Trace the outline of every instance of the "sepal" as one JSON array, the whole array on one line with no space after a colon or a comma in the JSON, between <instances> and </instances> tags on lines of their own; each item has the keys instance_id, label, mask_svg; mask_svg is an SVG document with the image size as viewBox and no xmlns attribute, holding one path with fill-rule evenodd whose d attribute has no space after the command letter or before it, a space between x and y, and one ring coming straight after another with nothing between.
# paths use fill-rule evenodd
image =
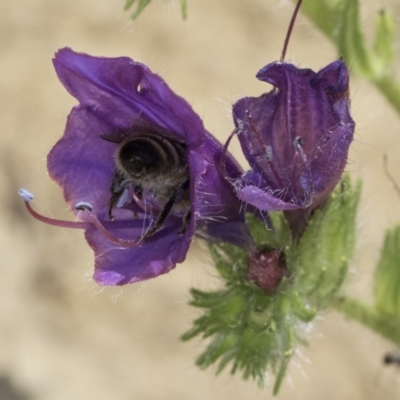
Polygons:
<instances>
[{"instance_id":1,"label":"sepal","mask_svg":"<svg viewBox=\"0 0 400 400\"><path fill-rule=\"evenodd\" d=\"M135 10L131 16L131 19L134 20L139 16L146 7L150 4L151 0L139 0L137 4L137 6ZM186 19L187 15L187 0L179 0L180 4L181 12L183 20L184 19ZM127 0L125 1L124 10L126 11L130 9L136 1L137 0Z\"/></svg>"},{"instance_id":2,"label":"sepal","mask_svg":"<svg viewBox=\"0 0 400 400\"><path fill-rule=\"evenodd\" d=\"M376 270L375 279L375 302L377 310L381 313L400 320L400 236L400 226L398 225L391 230L387 231L382 248L379 262Z\"/></svg>"},{"instance_id":3,"label":"sepal","mask_svg":"<svg viewBox=\"0 0 400 400\"><path fill-rule=\"evenodd\" d=\"M208 292L192 288L190 305L203 309L203 315L193 322L193 327L182 336L183 341L198 336L209 340L208 346L195 363L203 369L215 364L217 374L231 363L231 373L242 372L244 379L252 378L261 386L265 385L268 371L276 374L274 394L278 393L291 357L295 353L297 345L306 343L311 322L319 312L333 304L347 273L348 263L353 253L356 221L356 213L360 192L360 183L351 188L349 177L345 177L327 201L325 206L315 212L300 240L293 240L283 212L272 213L267 227L264 222L252 216L247 215L247 223L255 243L255 249L248 251L225 244L211 244L210 249L213 260L223 282L222 289ZM273 291L266 292L250 275L253 252L269 254L278 250L284 255L282 259L288 272L283 274Z\"/></svg>"}]
</instances>

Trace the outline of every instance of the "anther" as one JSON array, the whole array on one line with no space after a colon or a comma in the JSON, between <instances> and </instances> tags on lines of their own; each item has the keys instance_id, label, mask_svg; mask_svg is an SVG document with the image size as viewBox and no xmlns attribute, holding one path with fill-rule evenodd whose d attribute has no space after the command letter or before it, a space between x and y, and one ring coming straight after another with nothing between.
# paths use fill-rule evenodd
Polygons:
<instances>
[{"instance_id":1,"label":"anther","mask_svg":"<svg viewBox=\"0 0 400 400\"><path fill-rule=\"evenodd\" d=\"M34 195L30 192L27 190L23 188L20 188L18 191L19 196L22 197L22 198L24 201L29 203L29 202L33 201L34 197Z\"/></svg>"},{"instance_id":2,"label":"anther","mask_svg":"<svg viewBox=\"0 0 400 400\"><path fill-rule=\"evenodd\" d=\"M302 148L304 145L302 138L303 137L297 136L294 141L294 145L295 149L299 152L304 163L307 175L308 184L309 186L307 190L308 192L308 199L306 203L303 205L306 207L310 205L314 197L314 187L312 175L311 171L311 167L308 160L307 156Z\"/></svg>"},{"instance_id":3,"label":"anther","mask_svg":"<svg viewBox=\"0 0 400 400\"><path fill-rule=\"evenodd\" d=\"M238 125L236 129L235 128L234 133L238 136L242 133L244 126L244 125L242 120L238 120Z\"/></svg>"},{"instance_id":4,"label":"anther","mask_svg":"<svg viewBox=\"0 0 400 400\"><path fill-rule=\"evenodd\" d=\"M49 225L65 228L80 229L86 230L91 229L95 226L101 234L107 238L110 241L122 247L130 247L137 246L143 238L133 239L131 240L118 238L108 231L106 226L112 226L117 229L119 228L123 229L128 226L132 226L132 220L126 225L126 221L110 222L104 225L99 221L96 215L92 212L93 208L91 204L86 202L78 202L75 206L76 210L84 212L90 220L89 222L70 221L60 220L43 216L32 209L30 203L34 197L32 193L24 189L20 189L18 192L23 199L27 210L34 218Z\"/></svg>"},{"instance_id":5,"label":"anther","mask_svg":"<svg viewBox=\"0 0 400 400\"><path fill-rule=\"evenodd\" d=\"M75 210L82 211L89 211L89 212L93 211L93 208L91 204L86 202L78 202L75 206Z\"/></svg>"},{"instance_id":6,"label":"anther","mask_svg":"<svg viewBox=\"0 0 400 400\"><path fill-rule=\"evenodd\" d=\"M267 161L272 161L273 159L273 154L272 147L270 146L265 146L265 154Z\"/></svg>"},{"instance_id":7,"label":"anther","mask_svg":"<svg viewBox=\"0 0 400 400\"><path fill-rule=\"evenodd\" d=\"M232 177L228 174L226 167L226 157L230 143L234 135L238 133L236 128L230 135L227 140L224 146L221 157L220 162L220 167L222 175L226 180L231 181ZM243 127L243 123L240 121L242 125ZM238 128L240 129L240 123Z\"/></svg>"},{"instance_id":8,"label":"anther","mask_svg":"<svg viewBox=\"0 0 400 400\"><path fill-rule=\"evenodd\" d=\"M303 140L301 136L296 136L293 143L294 145L296 150L297 150L301 147L304 146Z\"/></svg>"}]
</instances>

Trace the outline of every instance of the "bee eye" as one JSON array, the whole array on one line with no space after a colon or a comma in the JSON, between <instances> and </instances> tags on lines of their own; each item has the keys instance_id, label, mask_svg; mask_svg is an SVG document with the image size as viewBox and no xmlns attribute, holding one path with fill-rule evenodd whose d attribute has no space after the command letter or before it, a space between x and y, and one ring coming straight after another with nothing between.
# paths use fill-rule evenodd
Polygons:
<instances>
[{"instance_id":1,"label":"bee eye","mask_svg":"<svg viewBox=\"0 0 400 400\"><path fill-rule=\"evenodd\" d=\"M161 155L157 145L145 139L136 139L124 145L119 152L119 158L122 165L127 171L135 177L139 177L145 172L155 168L158 166L162 159L162 152Z\"/></svg>"}]
</instances>

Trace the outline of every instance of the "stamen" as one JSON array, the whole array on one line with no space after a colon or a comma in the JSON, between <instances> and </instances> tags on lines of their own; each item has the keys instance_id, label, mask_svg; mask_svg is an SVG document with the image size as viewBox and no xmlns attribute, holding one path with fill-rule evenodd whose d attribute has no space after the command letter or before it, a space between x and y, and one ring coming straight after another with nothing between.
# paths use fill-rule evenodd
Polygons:
<instances>
[{"instance_id":1,"label":"stamen","mask_svg":"<svg viewBox=\"0 0 400 400\"><path fill-rule=\"evenodd\" d=\"M66 228L77 229L88 229L93 225L90 223L84 222L70 221L60 220L46 217L40 214L33 210L30 204L30 201L26 201L24 197L24 202L27 209L30 214L36 219L40 221L49 225ZM23 196L20 193L21 197Z\"/></svg>"},{"instance_id":2,"label":"stamen","mask_svg":"<svg viewBox=\"0 0 400 400\"><path fill-rule=\"evenodd\" d=\"M288 29L285 40L284 45L281 56L280 61L280 62L284 62L284 60L286 53L291 34L293 29L296 18L302 2L302 0L298 0L297 4L292 16Z\"/></svg>"},{"instance_id":3,"label":"stamen","mask_svg":"<svg viewBox=\"0 0 400 400\"><path fill-rule=\"evenodd\" d=\"M297 136L294 141L294 145L295 149L299 152L305 165L307 174L309 187L308 194L308 200L306 204L304 206L306 207L310 205L314 197L314 188L311 170L311 168L306 155L302 148L303 144L301 136Z\"/></svg>"},{"instance_id":4,"label":"stamen","mask_svg":"<svg viewBox=\"0 0 400 400\"><path fill-rule=\"evenodd\" d=\"M221 157L220 163L220 167L222 175L226 180L231 181L232 179L233 178L229 176L226 169L226 157L228 150L228 148L233 137L237 132L237 129L235 129L230 135L227 140L224 146Z\"/></svg>"},{"instance_id":5,"label":"stamen","mask_svg":"<svg viewBox=\"0 0 400 400\"><path fill-rule=\"evenodd\" d=\"M87 214L91 221L96 227L99 231L104 236L110 241L122 247L133 247L138 245L142 239L142 237L135 239L129 240L131 239L125 239L119 238L114 235L105 228L105 227L92 212L88 211L86 211L85 210L86 216Z\"/></svg>"},{"instance_id":6,"label":"stamen","mask_svg":"<svg viewBox=\"0 0 400 400\"><path fill-rule=\"evenodd\" d=\"M38 213L31 207L30 203L34 197L32 193L24 189L19 189L18 194L23 198L26 208L32 217L46 224L63 228L80 229L87 230L93 228L93 224L98 229L100 233L113 243L117 244L122 247L133 247L138 245L143 238L141 237L131 240L118 238L111 233L107 229L98 219L92 211L93 208L91 204L86 202L78 202L75 207L75 209L83 212L89 217L90 222L67 221L46 217ZM135 227L133 221L117 221L115 222L106 222L109 226L117 229L131 228Z\"/></svg>"},{"instance_id":7,"label":"stamen","mask_svg":"<svg viewBox=\"0 0 400 400\"><path fill-rule=\"evenodd\" d=\"M21 188L18 190L18 194L22 197L25 202L30 202L34 199L34 195L30 192L23 188Z\"/></svg>"},{"instance_id":8,"label":"stamen","mask_svg":"<svg viewBox=\"0 0 400 400\"><path fill-rule=\"evenodd\" d=\"M79 202L75 205L75 209L79 211L92 211L93 209L92 205L90 203L84 202Z\"/></svg>"},{"instance_id":9,"label":"stamen","mask_svg":"<svg viewBox=\"0 0 400 400\"><path fill-rule=\"evenodd\" d=\"M255 134L258 141L259 141L260 147L265 149L265 151L266 159L271 170L278 184L282 189L284 186L279 174L274 165L272 161L272 150L271 146L267 146L265 145L261 136L253 120L251 115L248 110L245 110L246 114L249 120L250 125L252 129Z\"/></svg>"},{"instance_id":10,"label":"stamen","mask_svg":"<svg viewBox=\"0 0 400 400\"><path fill-rule=\"evenodd\" d=\"M273 159L273 154L272 147L270 146L265 146L265 154L266 158L268 161L272 161Z\"/></svg>"}]
</instances>

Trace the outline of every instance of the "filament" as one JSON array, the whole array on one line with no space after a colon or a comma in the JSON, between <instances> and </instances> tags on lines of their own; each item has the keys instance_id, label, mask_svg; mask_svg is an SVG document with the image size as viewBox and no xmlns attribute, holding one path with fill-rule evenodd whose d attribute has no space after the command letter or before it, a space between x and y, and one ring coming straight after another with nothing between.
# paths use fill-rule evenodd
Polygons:
<instances>
[{"instance_id":1,"label":"filament","mask_svg":"<svg viewBox=\"0 0 400 400\"><path fill-rule=\"evenodd\" d=\"M75 209L84 213L90 220L90 222L68 221L46 217L40 214L33 209L30 204L34 197L31 193L24 189L20 189L18 192L23 199L27 210L31 216L43 223L53 226L72 229L81 229L88 230L94 227L105 237L111 242L122 247L133 247L138 245L143 238L142 236L135 239L122 239L112 234L107 228L108 227L116 229L138 228L138 221L128 220L102 223L92 211L92 207L89 203L83 202L76 203Z\"/></svg>"}]
</instances>

